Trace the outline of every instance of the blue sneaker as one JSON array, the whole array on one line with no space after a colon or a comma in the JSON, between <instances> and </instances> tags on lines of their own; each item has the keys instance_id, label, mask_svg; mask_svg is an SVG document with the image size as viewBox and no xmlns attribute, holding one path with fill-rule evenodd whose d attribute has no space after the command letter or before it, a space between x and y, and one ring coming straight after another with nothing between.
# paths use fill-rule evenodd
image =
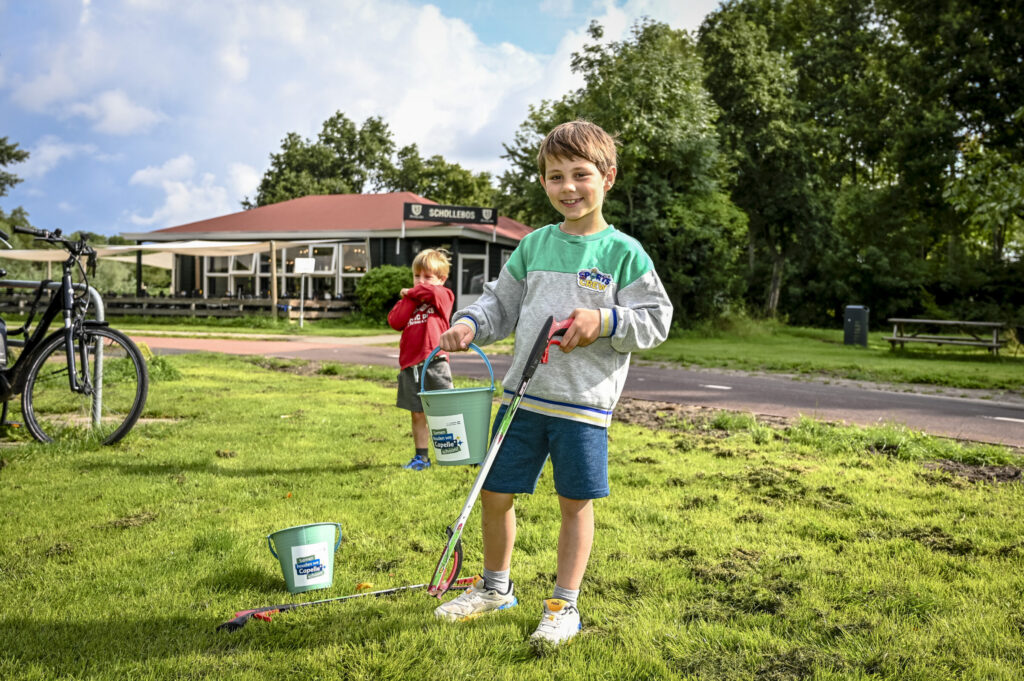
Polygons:
<instances>
[{"instance_id":1,"label":"blue sneaker","mask_svg":"<svg viewBox=\"0 0 1024 681\"><path fill-rule=\"evenodd\" d=\"M425 470L431 467L431 463L428 457L427 457L416 454L409 462L402 467L407 470L420 471Z\"/></svg>"}]
</instances>

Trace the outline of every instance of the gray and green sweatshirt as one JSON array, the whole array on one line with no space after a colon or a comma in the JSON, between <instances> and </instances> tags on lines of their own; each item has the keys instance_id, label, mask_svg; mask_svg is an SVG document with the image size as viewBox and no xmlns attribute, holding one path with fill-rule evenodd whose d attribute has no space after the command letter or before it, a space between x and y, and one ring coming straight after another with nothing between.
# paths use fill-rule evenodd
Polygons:
<instances>
[{"instance_id":1,"label":"gray and green sweatshirt","mask_svg":"<svg viewBox=\"0 0 1024 681\"><path fill-rule=\"evenodd\" d=\"M636 240L610 226L597 234L579 236L563 233L557 225L548 225L524 237L495 280L486 284L480 299L454 315L453 322L469 325L475 329L474 343L482 346L516 333L513 362L503 381L506 388L503 402L509 402L520 380L529 352L547 318L566 319L575 308L599 309L601 316L601 335L593 344L564 353L553 349L549 356L549 363L538 368L519 407L526 410L606 427L625 383L631 351L655 347L666 339L672 316L672 305L648 255Z\"/></svg>"}]
</instances>

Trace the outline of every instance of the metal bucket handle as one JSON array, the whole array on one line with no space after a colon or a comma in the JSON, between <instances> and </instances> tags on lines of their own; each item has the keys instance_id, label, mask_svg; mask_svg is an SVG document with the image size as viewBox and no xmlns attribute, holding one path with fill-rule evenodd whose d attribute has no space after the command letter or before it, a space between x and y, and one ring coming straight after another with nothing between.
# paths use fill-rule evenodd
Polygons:
<instances>
[{"instance_id":1,"label":"metal bucket handle","mask_svg":"<svg viewBox=\"0 0 1024 681\"><path fill-rule=\"evenodd\" d=\"M478 353L484 361L490 374L491 386L492 393L495 386L494 377L494 373L490 362L482 350L474 344L470 343L467 348ZM438 346L429 355L424 362L420 380L421 386L421 392L425 392L425 382L426 370L430 362L437 353L442 349Z\"/></svg>"},{"instance_id":2,"label":"metal bucket handle","mask_svg":"<svg viewBox=\"0 0 1024 681\"><path fill-rule=\"evenodd\" d=\"M330 524L336 526L337 540L334 549L335 554L342 540L342 532L340 523L334 522L330 522L326 523L317 523L320 524ZM272 536L281 531L277 531L266 536L268 547L275 559L279 559L278 555L273 547ZM288 529L295 529L293 528L285 528Z\"/></svg>"}]
</instances>

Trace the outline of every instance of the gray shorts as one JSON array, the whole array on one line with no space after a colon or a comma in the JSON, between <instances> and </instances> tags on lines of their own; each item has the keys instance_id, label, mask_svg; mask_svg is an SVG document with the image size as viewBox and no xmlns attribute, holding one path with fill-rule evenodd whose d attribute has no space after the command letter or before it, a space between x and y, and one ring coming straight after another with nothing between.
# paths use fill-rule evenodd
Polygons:
<instances>
[{"instance_id":1,"label":"gray shorts","mask_svg":"<svg viewBox=\"0 0 1024 681\"><path fill-rule=\"evenodd\" d=\"M423 412L423 407L418 394L421 390L420 381L423 363L401 370L398 376L398 385L396 406L413 412ZM447 358L434 357L426 371L425 390L436 390L451 389L453 385L450 368Z\"/></svg>"}]
</instances>

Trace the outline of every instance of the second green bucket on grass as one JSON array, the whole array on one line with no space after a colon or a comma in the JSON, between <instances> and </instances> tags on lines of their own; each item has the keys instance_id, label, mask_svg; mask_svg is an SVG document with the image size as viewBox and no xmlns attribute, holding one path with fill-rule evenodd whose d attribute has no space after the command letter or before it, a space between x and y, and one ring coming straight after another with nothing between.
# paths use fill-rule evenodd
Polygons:
<instances>
[{"instance_id":1,"label":"second green bucket on grass","mask_svg":"<svg viewBox=\"0 0 1024 681\"><path fill-rule=\"evenodd\" d=\"M316 589L329 588L333 581L333 559L342 537L341 527L339 523L325 522L292 527L277 531L267 536L268 547L275 558L279 560L288 591L294 594Z\"/></svg>"},{"instance_id":2,"label":"second green bucket on grass","mask_svg":"<svg viewBox=\"0 0 1024 681\"><path fill-rule=\"evenodd\" d=\"M478 464L482 462L487 452L492 401L494 389L494 375L490 362L480 348L472 343L468 346L482 357L490 374L491 387L471 388L456 388L433 391L425 391L425 376L428 365L441 348L435 348L425 361L421 373L421 390L418 394L421 400L431 438L435 459L440 465L457 465Z\"/></svg>"}]
</instances>

